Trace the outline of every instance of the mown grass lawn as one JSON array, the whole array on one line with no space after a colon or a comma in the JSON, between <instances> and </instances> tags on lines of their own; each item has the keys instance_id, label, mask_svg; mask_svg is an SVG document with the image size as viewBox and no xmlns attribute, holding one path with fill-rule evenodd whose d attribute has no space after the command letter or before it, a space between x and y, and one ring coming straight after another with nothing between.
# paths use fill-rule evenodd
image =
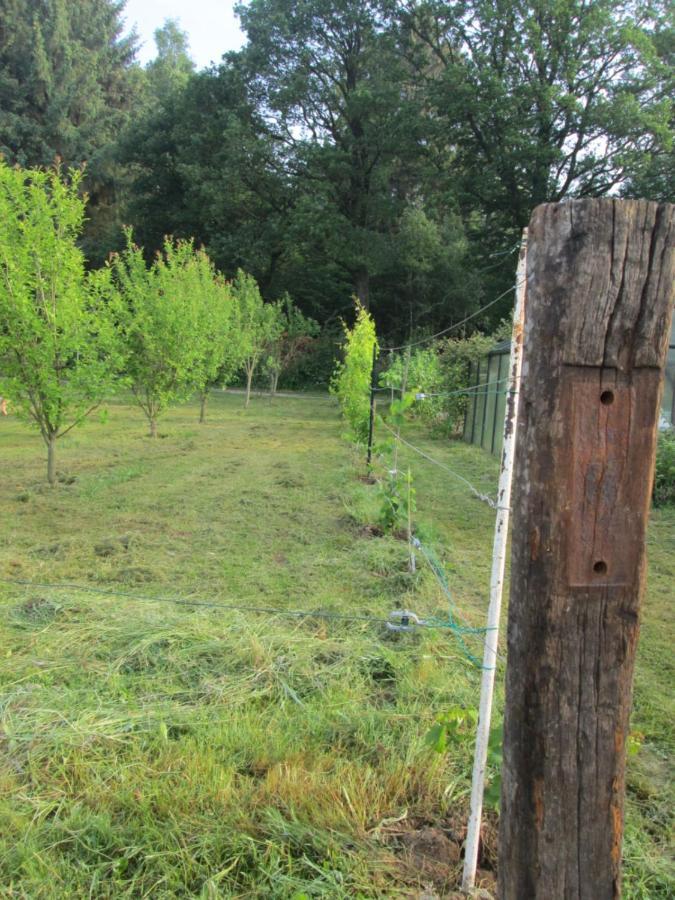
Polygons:
<instances>
[{"instance_id":1,"label":"mown grass lawn","mask_svg":"<svg viewBox=\"0 0 675 900\"><path fill-rule=\"evenodd\" d=\"M36 434L13 418L0 421L0 678L0 897L111 897L417 897L425 886L448 898L457 884L471 761L471 741L460 741L442 758L423 742L436 714L454 705L477 706L479 674L452 633L438 629L393 636L380 624L174 604L168 598L383 618L404 605L422 614L444 614L447 602L427 568L408 574L406 543L372 534L378 487L359 480L361 463L343 440L335 406L325 399L256 399L246 412L240 395L214 395L207 425L198 425L196 404L171 411L153 442L137 409L113 403L107 424L92 421L63 440L59 465L64 481L52 491L44 483L43 449ZM634 726L641 749L630 761L625 897L671 897L675 884L668 866L673 794L667 776L673 737L672 621L667 618L674 574L675 514L657 510L650 526L650 578L636 682ZM457 608L473 625L483 623L492 539L492 512L440 469L406 454L415 475L419 527L444 564ZM470 447L435 441L410 427L416 441L484 489L496 478L496 461ZM491 889L495 856L493 819L489 818L479 880ZM113 594L7 584L6 580L88 585Z\"/></svg>"}]
</instances>

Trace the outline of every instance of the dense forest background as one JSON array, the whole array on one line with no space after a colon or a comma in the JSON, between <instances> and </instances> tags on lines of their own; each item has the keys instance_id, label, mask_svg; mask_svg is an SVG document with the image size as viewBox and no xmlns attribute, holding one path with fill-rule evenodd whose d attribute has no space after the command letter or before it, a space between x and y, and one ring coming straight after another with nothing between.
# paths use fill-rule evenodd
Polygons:
<instances>
[{"instance_id":1,"label":"dense forest background","mask_svg":"<svg viewBox=\"0 0 675 900\"><path fill-rule=\"evenodd\" d=\"M301 309L329 330L351 307L354 294L374 313L380 332L397 339L443 327L475 311L513 282L516 243L533 207L542 201L609 194L673 201L675 197L675 161L672 142L673 55L675 48L672 7L660 0L622 2L615 0L463 0L253 0L237 8L248 42L216 67L196 72L185 35L172 20L156 33L157 57L143 69L136 61L137 37L125 34L124 2L116 0L3 0L0 9L0 152L12 164L86 166L83 185L90 198L83 251L93 267L123 245L122 223L132 224L138 240L152 255L167 234L196 239L228 277L241 267L255 276L266 300L275 300L288 292ZM473 324L489 329L510 309L509 295Z\"/></svg>"}]
</instances>

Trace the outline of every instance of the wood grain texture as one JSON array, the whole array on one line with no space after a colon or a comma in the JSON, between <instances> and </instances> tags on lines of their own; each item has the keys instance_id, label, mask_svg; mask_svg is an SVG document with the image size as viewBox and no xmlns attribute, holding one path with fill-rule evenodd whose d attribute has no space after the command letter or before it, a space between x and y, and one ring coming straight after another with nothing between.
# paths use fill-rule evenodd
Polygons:
<instances>
[{"instance_id":1,"label":"wood grain texture","mask_svg":"<svg viewBox=\"0 0 675 900\"><path fill-rule=\"evenodd\" d=\"M500 850L500 897L504 900L608 900L619 896L626 740L645 566L645 534L653 475L657 417L673 301L673 206L642 201L585 200L538 206L529 225L525 342L518 443L513 496L513 529Z\"/></svg>"}]
</instances>

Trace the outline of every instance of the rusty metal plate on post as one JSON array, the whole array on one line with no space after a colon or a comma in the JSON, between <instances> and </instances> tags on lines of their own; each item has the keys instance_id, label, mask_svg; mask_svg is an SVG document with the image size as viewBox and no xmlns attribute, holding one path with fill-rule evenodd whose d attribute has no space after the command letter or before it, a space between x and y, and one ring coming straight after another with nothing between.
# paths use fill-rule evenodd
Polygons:
<instances>
[{"instance_id":1,"label":"rusty metal plate on post","mask_svg":"<svg viewBox=\"0 0 675 900\"><path fill-rule=\"evenodd\" d=\"M616 371L590 367L566 367L563 407L567 437L575 435L575 442L566 439L568 460L567 495L567 573L569 585L587 588L625 585L633 582L643 540L646 512L644 485L630 475L641 468L633 463L643 455L653 453L655 434L654 407L659 388L658 372L648 369L633 370L630 382L622 379Z\"/></svg>"}]
</instances>

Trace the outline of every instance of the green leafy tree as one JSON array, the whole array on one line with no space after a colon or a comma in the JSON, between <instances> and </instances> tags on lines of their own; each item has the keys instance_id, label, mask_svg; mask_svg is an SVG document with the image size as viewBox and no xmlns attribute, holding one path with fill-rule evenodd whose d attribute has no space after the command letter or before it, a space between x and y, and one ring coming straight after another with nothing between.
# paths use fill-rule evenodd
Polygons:
<instances>
[{"instance_id":1,"label":"green leafy tree","mask_svg":"<svg viewBox=\"0 0 675 900\"><path fill-rule=\"evenodd\" d=\"M653 493L654 506L675 505L675 430L671 429L659 434L658 438Z\"/></svg>"},{"instance_id":2,"label":"green leafy tree","mask_svg":"<svg viewBox=\"0 0 675 900\"><path fill-rule=\"evenodd\" d=\"M490 0L467 0L451 4L438 0L411 0L395 7L409 39L408 55L424 83L440 146L452 148L459 192L467 206L484 210L487 228L524 228L535 205L545 201L558 201L567 196L602 196L621 183L640 161L669 142L671 105L666 82L673 79L660 54L660 44L667 40L667 7L661 0L521 0L496 4Z\"/></svg>"},{"instance_id":3,"label":"green leafy tree","mask_svg":"<svg viewBox=\"0 0 675 900\"><path fill-rule=\"evenodd\" d=\"M369 412L369 401L373 363L379 351L374 319L357 299L356 304L356 321L351 329L344 325L345 337L343 360L338 362L332 378L330 391L338 398L343 416L349 424L352 437L356 443L365 443L368 438Z\"/></svg>"},{"instance_id":4,"label":"green leafy tree","mask_svg":"<svg viewBox=\"0 0 675 900\"><path fill-rule=\"evenodd\" d=\"M157 102L165 106L170 104L178 91L186 86L195 68L194 63L189 54L188 36L175 19L167 19L161 27L155 30L154 37L158 55L145 68L150 89Z\"/></svg>"},{"instance_id":5,"label":"green leafy tree","mask_svg":"<svg viewBox=\"0 0 675 900\"><path fill-rule=\"evenodd\" d=\"M251 73L251 89L267 111L267 126L274 140L287 148L285 166L298 185L304 185L302 201L294 207L294 217L303 232L303 253L322 253L341 268L364 307L369 305L371 277L385 266L390 251L385 223L393 221L401 207L399 189L405 180L399 174L403 162L419 156L418 109L404 88L406 74L391 31L387 26L379 0L260 0L237 8L250 42L243 54Z\"/></svg>"},{"instance_id":6,"label":"green leafy tree","mask_svg":"<svg viewBox=\"0 0 675 900\"><path fill-rule=\"evenodd\" d=\"M7 0L0 5L0 152L9 162L27 166L51 166L57 158L70 167L86 166L84 184L89 194L88 217L82 237L86 258L102 260L119 235L119 199L125 180L115 153L117 137L130 120L142 87L142 71L134 62L137 44L135 33L124 34L123 0Z\"/></svg>"},{"instance_id":7,"label":"green leafy tree","mask_svg":"<svg viewBox=\"0 0 675 900\"><path fill-rule=\"evenodd\" d=\"M287 251L288 213L293 194L285 174L279 171L279 151L264 133L253 101L248 97L242 66L233 62L192 76L184 86L171 94L171 102L154 106L125 133L121 148L122 158L136 173L127 204L127 219L136 223L139 241L152 250L161 246L166 230L179 237L193 237L208 248L208 253L222 272L235 272L239 267L252 274L270 296L282 294L284 287L275 284Z\"/></svg>"},{"instance_id":8,"label":"green leafy tree","mask_svg":"<svg viewBox=\"0 0 675 900\"><path fill-rule=\"evenodd\" d=\"M84 221L85 203L80 194L81 173L74 171L64 178L59 170L13 169L0 160L0 392L11 399L19 412L38 428L47 448L47 475L50 485L56 482L56 441L82 422L115 387L122 362L121 346L114 322L116 298L108 271L85 274L84 257L78 245Z\"/></svg>"},{"instance_id":9,"label":"green leafy tree","mask_svg":"<svg viewBox=\"0 0 675 900\"><path fill-rule=\"evenodd\" d=\"M245 407L249 408L251 391L254 374L269 347L277 340L282 332L283 324L278 306L264 302L255 279L251 275L239 270L233 283L233 287L237 305L240 344L244 370L246 375L246 394Z\"/></svg>"},{"instance_id":10,"label":"green leafy tree","mask_svg":"<svg viewBox=\"0 0 675 900\"><path fill-rule=\"evenodd\" d=\"M196 337L200 344L198 387L201 398L199 423L206 422L206 410L210 390L216 384L225 387L232 379L242 364L243 349L238 309L231 286L215 269L204 250L196 253L195 264L198 270L198 301L200 309L197 321L198 332Z\"/></svg>"},{"instance_id":11,"label":"green leafy tree","mask_svg":"<svg viewBox=\"0 0 675 900\"><path fill-rule=\"evenodd\" d=\"M265 368L270 380L270 393L273 397L277 390L280 375L290 366L294 364L303 353L307 352L313 339L319 332L319 326L316 321L305 316L294 304L290 296L286 293L283 298L275 304L279 322L279 331L267 349L267 356L265 362Z\"/></svg>"},{"instance_id":12,"label":"green leafy tree","mask_svg":"<svg viewBox=\"0 0 675 900\"><path fill-rule=\"evenodd\" d=\"M151 437L156 437L158 419L169 405L187 399L196 389L201 388L208 373L202 324L204 270L210 274L208 261L196 256L191 242L166 240L163 249L149 268L146 264L142 249L133 244L131 231L127 229L127 249L112 259L111 266L124 303L121 325L127 348L127 370L135 398L148 419Z\"/></svg>"}]
</instances>

